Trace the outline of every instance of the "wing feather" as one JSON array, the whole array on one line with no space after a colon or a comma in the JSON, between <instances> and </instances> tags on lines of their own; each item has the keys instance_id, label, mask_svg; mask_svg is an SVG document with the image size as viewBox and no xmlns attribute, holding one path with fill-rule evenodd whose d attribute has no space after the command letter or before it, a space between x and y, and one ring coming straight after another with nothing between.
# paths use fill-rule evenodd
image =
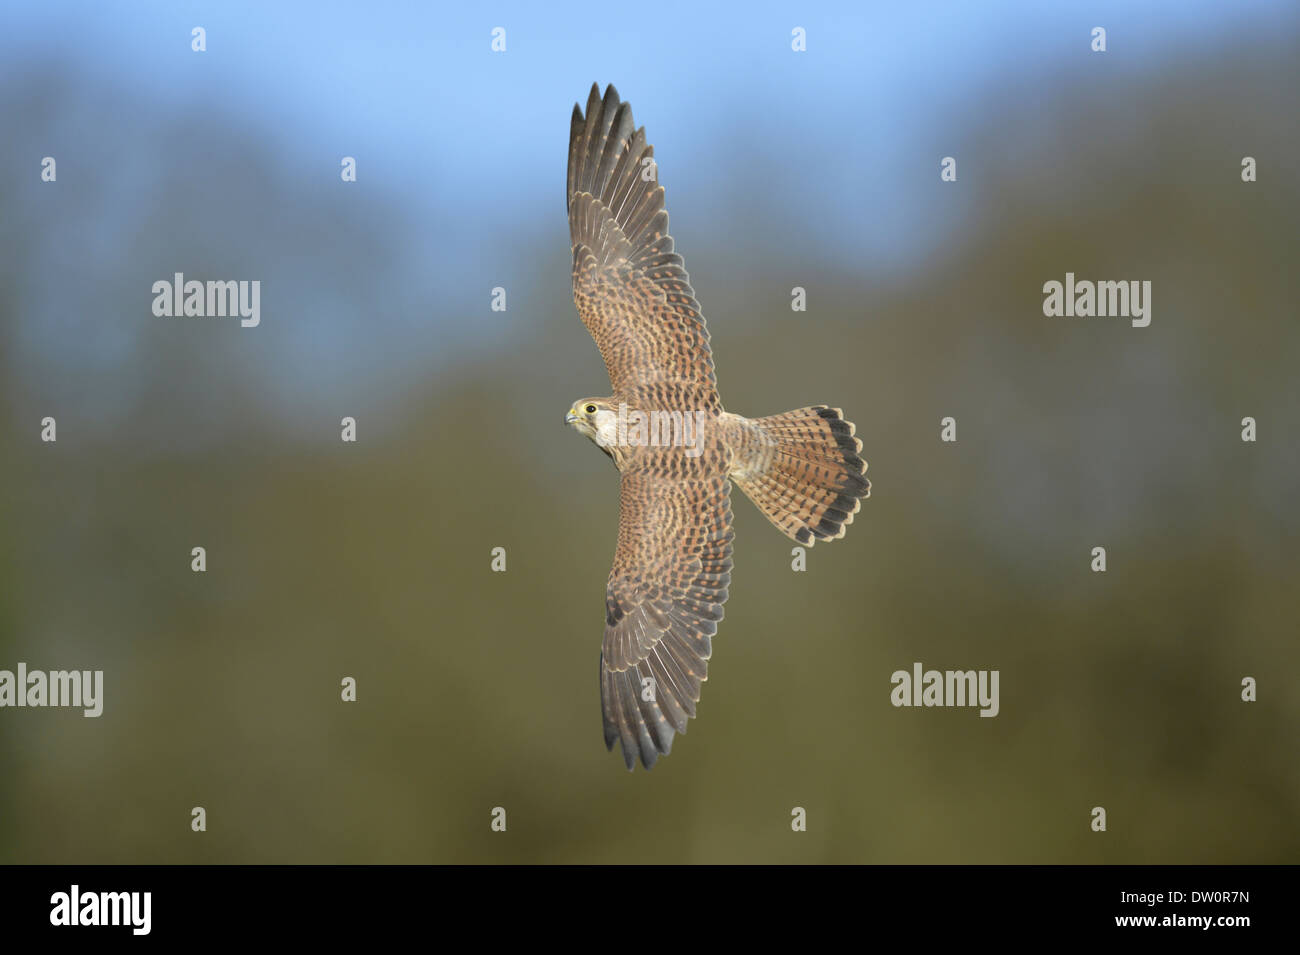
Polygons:
<instances>
[{"instance_id":1,"label":"wing feather","mask_svg":"<svg viewBox=\"0 0 1300 955\"><path fill-rule=\"evenodd\" d=\"M620 741L626 766L631 770L638 757L647 768L670 749L674 733L685 732L687 719L694 717L711 652L711 638L721 620L730 582L733 536L729 481L724 477L671 478L642 471L628 471L622 475L619 541L607 586L605 632L601 657L602 714L607 748ZM644 699L644 679L653 678L653 699Z\"/></svg>"},{"instance_id":2,"label":"wing feather","mask_svg":"<svg viewBox=\"0 0 1300 955\"><path fill-rule=\"evenodd\" d=\"M573 290L577 310L600 350L616 393L627 392L640 385L682 381L696 386L702 407L719 407L708 330L681 256L675 252L662 188L653 174L653 146L646 142L644 128L635 128L629 104L621 102L613 85L607 87L603 98L593 83L585 115L575 103L571 124L566 196L572 244Z\"/></svg>"}]
</instances>

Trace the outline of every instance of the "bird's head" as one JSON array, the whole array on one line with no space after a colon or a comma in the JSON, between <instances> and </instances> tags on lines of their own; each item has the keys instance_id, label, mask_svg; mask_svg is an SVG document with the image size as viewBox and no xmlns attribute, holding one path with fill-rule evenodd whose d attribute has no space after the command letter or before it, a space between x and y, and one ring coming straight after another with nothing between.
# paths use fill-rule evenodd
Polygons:
<instances>
[{"instance_id":1,"label":"bird's head","mask_svg":"<svg viewBox=\"0 0 1300 955\"><path fill-rule=\"evenodd\" d=\"M603 449L607 449L616 442L618 413L610 399L594 398L585 398L573 403L565 416L565 423L590 439Z\"/></svg>"}]
</instances>

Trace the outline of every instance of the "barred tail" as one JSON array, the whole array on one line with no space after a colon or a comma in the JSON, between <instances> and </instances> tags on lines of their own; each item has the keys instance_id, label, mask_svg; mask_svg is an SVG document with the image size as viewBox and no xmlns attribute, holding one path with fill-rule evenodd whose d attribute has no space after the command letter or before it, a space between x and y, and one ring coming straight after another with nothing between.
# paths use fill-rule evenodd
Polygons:
<instances>
[{"instance_id":1,"label":"barred tail","mask_svg":"<svg viewBox=\"0 0 1300 955\"><path fill-rule=\"evenodd\" d=\"M840 409L815 406L748 421L756 440L743 452L731 478L777 528L798 543L811 546L818 540L841 538L870 490L870 483L865 476L866 464L860 456L862 446L852 423L843 419Z\"/></svg>"}]
</instances>

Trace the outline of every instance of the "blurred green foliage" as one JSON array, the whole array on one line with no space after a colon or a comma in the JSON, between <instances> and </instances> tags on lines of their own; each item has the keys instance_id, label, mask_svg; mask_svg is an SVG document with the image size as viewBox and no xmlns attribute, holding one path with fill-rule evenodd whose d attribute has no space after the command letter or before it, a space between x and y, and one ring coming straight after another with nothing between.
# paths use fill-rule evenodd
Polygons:
<instances>
[{"instance_id":1,"label":"blurred green foliage","mask_svg":"<svg viewBox=\"0 0 1300 955\"><path fill-rule=\"evenodd\" d=\"M450 225L406 220L389 233L344 210L321 236L310 189L282 180L250 140L242 175L216 187L233 158L176 145L169 175L117 230L94 190L68 174L66 206L34 211L31 199L0 193L0 441L5 460L0 535L0 666L104 669L106 712L0 710L0 862L1289 862L1300 848L1296 596L1300 568L1297 219L1296 59L1237 52L1220 62L1151 76L1136 89L1102 81L1045 89L991 88L959 139L959 188L977 195L935 257L896 277L820 266L817 247L785 248L777 231L737 252L727 236L772 231L741 204L712 233L676 235L712 328L723 398L730 409L755 416L820 401L842 406L859 427L874 491L845 540L812 550L807 574L791 573L791 547L737 494L735 579L697 720L654 771L628 774L601 743L597 666L604 583L617 529L617 480L605 457L559 422L572 398L607 390L602 366L569 301L563 211L504 246L516 320L486 347L456 347L422 382L384 382L381 357L336 395L295 406L275 385L300 373L317 318L264 294L261 330L148 317L147 283L196 258L218 277L257 278L281 254L323 274L338 266L325 246L344 235L375 235L341 280L365 291L339 308L377 321L391 305L366 279L410 233ZM71 359L77 327L43 342L24 291L43 268L74 277L91 252L40 241L56 215L125 244L139 271L106 288L87 326L131 329L109 371ZM889 676L912 665L1001 670L1001 714L892 708ZM1041 285L1065 275L1153 281L1153 324L1043 318ZM208 230L184 191L192 182L250 208L273 205L283 236ZM3 111L32 145L63 104L10 92ZM337 440L342 415L359 415L359 443ZM1260 182L1239 181L1241 155L1259 158ZM270 362L258 348L287 340L292 361ZM39 443L39 420L58 417L58 444ZM809 288L809 312L789 312L793 284ZM958 418L958 443L939 443L942 416ZM359 702L339 702L341 677L358 679ZM1240 702L1242 677L1259 679L1259 703ZM207 574L189 571L191 547L207 547ZM1108 548L1108 573L1088 571L1095 545ZM1259 442L1239 440L1244 415L1259 419ZM1090 809L1108 809L1109 832L1089 831ZM508 572L489 572L492 547L507 547ZM508 833L489 831L492 807L508 809ZM791 807L808 809L808 832L790 832ZM189 831L192 806L207 808L208 832ZM31 179L27 155L2 181ZM493 323L484 307L456 323Z\"/></svg>"}]
</instances>

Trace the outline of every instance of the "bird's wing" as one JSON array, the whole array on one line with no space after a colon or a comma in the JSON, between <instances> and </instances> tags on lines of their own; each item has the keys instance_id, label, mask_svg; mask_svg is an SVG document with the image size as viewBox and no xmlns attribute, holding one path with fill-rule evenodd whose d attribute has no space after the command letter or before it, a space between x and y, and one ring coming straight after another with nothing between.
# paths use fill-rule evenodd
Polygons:
<instances>
[{"instance_id":1,"label":"bird's wing","mask_svg":"<svg viewBox=\"0 0 1300 955\"><path fill-rule=\"evenodd\" d=\"M622 474L620 523L617 549L607 585L605 630L601 656L601 690L606 748L620 739L625 762L631 770L638 754L648 769L660 755L669 753L674 732L685 732L688 718L694 717L711 652L711 640L722 617L730 581L733 536L729 481L725 477L671 478L633 470Z\"/></svg>"},{"instance_id":2,"label":"bird's wing","mask_svg":"<svg viewBox=\"0 0 1300 955\"><path fill-rule=\"evenodd\" d=\"M708 331L686 271L669 235L663 188L658 184L652 146L646 143L644 128L634 129L630 106L620 102L614 86L607 86L603 100L593 83L585 116L575 103L571 126L566 197L571 231L574 299L579 313L603 356L615 393L623 393L645 384L680 382L694 386L706 407L718 403Z\"/></svg>"}]
</instances>

